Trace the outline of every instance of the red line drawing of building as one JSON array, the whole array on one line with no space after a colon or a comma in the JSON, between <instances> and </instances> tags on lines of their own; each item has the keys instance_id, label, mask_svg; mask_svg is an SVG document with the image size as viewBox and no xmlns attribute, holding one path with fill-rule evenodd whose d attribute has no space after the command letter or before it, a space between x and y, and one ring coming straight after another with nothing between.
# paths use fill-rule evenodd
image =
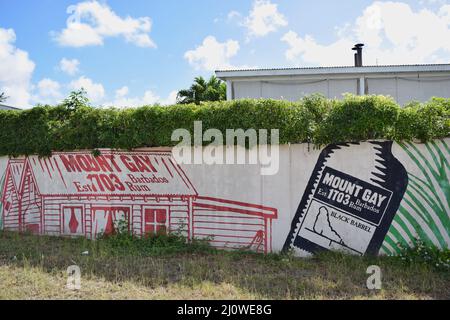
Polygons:
<instances>
[{"instance_id":1,"label":"red line drawing of building","mask_svg":"<svg viewBox=\"0 0 450 320\"><path fill-rule=\"evenodd\" d=\"M177 232L188 238L208 238L213 246L229 249L244 248L260 252L272 252L271 230L272 220L277 218L277 209L243 202L209 197L199 196L189 178L173 158L170 151L145 151L119 152L101 149L101 156L95 157L88 152L68 152L54 153L50 158L40 158L33 156L18 160L10 159L7 167L4 188L0 198L3 204L2 216L5 230L30 231L38 234L80 236L95 238L98 234L114 232L118 221L126 220L130 231L137 235Z\"/></svg>"},{"instance_id":2,"label":"red line drawing of building","mask_svg":"<svg viewBox=\"0 0 450 320\"><path fill-rule=\"evenodd\" d=\"M1 196L1 200L3 205L2 216L3 224L8 226L9 230L19 231L22 224L20 210L20 198L19 189L21 181L21 178L25 161L23 160L10 159L7 166L6 171L4 183L4 190Z\"/></svg>"},{"instance_id":3,"label":"red line drawing of building","mask_svg":"<svg viewBox=\"0 0 450 320\"><path fill-rule=\"evenodd\" d=\"M267 253L272 251L272 219L277 219L277 210L269 207L241 202L216 198L199 196L194 203L194 215L193 219L194 225L193 234L195 238L211 237L211 244L217 247L225 249L246 248L254 251Z\"/></svg>"}]
</instances>

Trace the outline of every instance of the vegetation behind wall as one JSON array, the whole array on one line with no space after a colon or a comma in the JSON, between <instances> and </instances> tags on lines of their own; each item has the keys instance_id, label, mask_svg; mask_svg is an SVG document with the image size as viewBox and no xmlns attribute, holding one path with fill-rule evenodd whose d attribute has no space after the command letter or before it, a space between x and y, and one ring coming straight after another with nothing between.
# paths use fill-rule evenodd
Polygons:
<instances>
[{"instance_id":1,"label":"vegetation behind wall","mask_svg":"<svg viewBox=\"0 0 450 320\"><path fill-rule=\"evenodd\" d=\"M300 143L305 142L321 145L332 143L378 139L385 139L401 141L419 140L423 141L450 136L450 99L434 98L426 103L413 103L401 108L393 99L382 96L347 96L342 100L330 100L317 95L313 95L296 102L272 100L246 100L207 102L199 105L145 106L134 109L96 108L89 106L86 100L75 97L57 106L40 106L24 111L0 111L0 155L23 155L38 154L43 156L48 155L53 151L106 148L127 149L142 147L173 146L179 142L170 141L173 130L183 127L193 133L194 121L202 120L203 130L214 128L221 130L225 134L225 129L280 129L280 143Z\"/></svg>"}]
</instances>

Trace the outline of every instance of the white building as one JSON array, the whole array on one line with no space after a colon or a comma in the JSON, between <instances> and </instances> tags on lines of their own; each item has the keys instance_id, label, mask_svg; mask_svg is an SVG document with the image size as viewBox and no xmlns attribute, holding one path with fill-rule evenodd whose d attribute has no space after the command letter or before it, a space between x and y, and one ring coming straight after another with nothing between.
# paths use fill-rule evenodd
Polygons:
<instances>
[{"instance_id":1,"label":"white building","mask_svg":"<svg viewBox=\"0 0 450 320\"><path fill-rule=\"evenodd\" d=\"M398 103L402 105L412 100L427 101L433 96L450 98L450 64L432 64L428 65L407 65L373 66L322 67L310 68L293 68L238 70L216 71L216 76L227 82L227 100L246 98L268 98L295 101L306 95L319 92L329 98L341 98L344 93L350 93L359 95L368 94L379 94L392 96Z\"/></svg>"}]
</instances>

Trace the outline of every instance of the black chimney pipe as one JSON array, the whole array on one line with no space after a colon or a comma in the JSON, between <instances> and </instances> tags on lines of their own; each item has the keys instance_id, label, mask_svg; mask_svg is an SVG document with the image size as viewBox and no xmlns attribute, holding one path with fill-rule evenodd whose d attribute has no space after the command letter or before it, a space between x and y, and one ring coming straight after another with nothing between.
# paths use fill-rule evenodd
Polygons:
<instances>
[{"instance_id":1,"label":"black chimney pipe","mask_svg":"<svg viewBox=\"0 0 450 320\"><path fill-rule=\"evenodd\" d=\"M365 45L361 43L358 43L351 49L357 52L355 53L354 57L355 67L361 67L363 66L362 53L362 47Z\"/></svg>"}]
</instances>

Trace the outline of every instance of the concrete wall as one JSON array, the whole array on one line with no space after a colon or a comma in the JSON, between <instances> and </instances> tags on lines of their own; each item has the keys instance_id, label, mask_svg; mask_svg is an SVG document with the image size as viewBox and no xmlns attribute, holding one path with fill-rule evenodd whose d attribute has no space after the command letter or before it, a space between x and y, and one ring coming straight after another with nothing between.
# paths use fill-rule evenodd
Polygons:
<instances>
[{"instance_id":1,"label":"concrete wall","mask_svg":"<svg viewBox=\"0 0 450 320\"><path fill-rule=\"evenodd\" d=\"M83 191L62 200L65 206L72 201L80 208L89 207L100 201L106 209L109 201L111 208L131 206L137 220L133 220L139 230L146 230L148 224L158 224L172 231L171 216L182 209L187 237L209 237L217 247L230 249L247 248L261 252L292 250L301 257L320 250L341 250L354 254L394 254L399 252L398 244L409 245L417 238L441 248L448 248L450 244L450 189L449 180L450 138L423 144L400 144L387 141L364 142L357 144L331 145L319 150L307 144L281 145L279 171L273 175L260 175L260 165L181 165L165 172L164 166L169 162L170 154L157 153L161 160L153 163L156 171L149 173L144 165L128 166L117 165L116 170L104 174L115 174L126 189L131 167L135 176L147 177L153 176L167 178L166 189L151 182L143 182L151 191L128 197L127 189L121 193L111 192L107 194ZM66 188L61 184L61 194L73 188L72 184L84 185L88 183L87 172L69 172L55 159L62 154L54 154L41 168L55 175L42 181L37 172L33 173L38 181L35 187L40 195L53 192L54 177L65 177ZM6 199L6 183L9 159L4 157L0 159L0 178L1 194L0 210L3 223L8 217L11 198ZM72 228L79 234L80 230L76 216L63 231ZM24 198L23 192L30 189L17 185L19 197ZM28 162L36 162L37 157L25 158L24 173ZM155 151L140 151L140 155L155 156ZM121 153L113 153L119 165ZM38 162L33 170L38 171L41 166ZM124 153L128 159L134 154ZM53 203L53 210L59 206ZM91 194L87 198L83 192Z\"/></svg>"},{"instance_id":2,"label":"concrete wall","mask_svg":"<svg viewBox=\"0 0 450 320\"><path fill-rule=\"evenodd\" d=\"M332 78L323 76L306 79L295 78L289 79L277 78L236 80L228 82L233 86L233 99L250 98L268 98L295 101L306 95L314 93L320 93L329 98L341 98L344 93L361 94L376 94L392 96L399 104L403 105L413 100L424 102L429 100L432 96L450 98L450 76L433 76L427 75L416 76L378 76L348 77Z\"/></svg>"}]
</instances>

